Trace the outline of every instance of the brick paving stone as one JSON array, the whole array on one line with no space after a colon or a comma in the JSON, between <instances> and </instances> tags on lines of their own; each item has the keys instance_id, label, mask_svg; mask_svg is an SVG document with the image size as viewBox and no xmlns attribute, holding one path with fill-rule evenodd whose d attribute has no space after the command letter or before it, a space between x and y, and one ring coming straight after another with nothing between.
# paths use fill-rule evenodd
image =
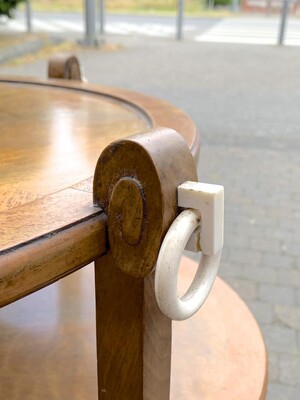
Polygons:
<instances>
[{"instance_id":1,"label":"brick paving stone","mask_svg":"<svg viewBox=\"0 0 300 400\"><path fill-rule=\"evenodd\" d=\"M298 307L290 307L279 305L275 305L274 310L274 315L277 320L278 321L288 327L293 328L299 331L300 331L300 308Z\"/></svg>"},{"instance_id":2,"label":"brick paving stone","mask_svg":"<svg viewBox=\"0 0 300 400\"><path fill-rule=\"evenodd\" d=\"M237 248L233 248L229 250L229 259L234 262L236 263L240 263L242 265L246 263L250 266L254 265L254 266L258 265L261 261L261 254L258 252L254 252L250 250L242 250Z\"/></svg>"},{"instance_id":3,"label":"brick paving stone","mask_svg":"<svg viewBox=\"0 0 300 400\"><path fill-rule=\"evenodd\" d=\"M251 301L247 301L247 304L254 315L258 322L258 323L271 324L273 324L272 323L274 319L274 314L273 309L271 304L262 302L257 300L253 301L249 300Z\"/></svg>"},{"instance_id":4,"label":"brick paving stone","mask_svg":"<svg viewBox=\"0 0 300 400\"><path fill-rule=\"evenodd\" d=\"M236 248L245 250L246 249L249 247L249 240L247 237L243 236L239 236L231 232L226 232L226 234L224 238L224 243L225 247L228 243L228 248ZM225 219L226 221L226 216Z\"/></svg>"},{"instance_id":5,"label":"brick paving stone","mask_svg":"<svg viewBox=\"0 0 300 400\"><path fill-rule=\"evenodd\" d=\"M281 246L282 242L280 239L272 238L266 238L265 236L257 235L256 237L252 238L251 239L249 245L253 250L259 250L277 252L281 252Z\"/></svg>"},{"instance_id":6,"label":"brick paving stone","mask_svg":"<svg viewBox=\"0 0 300 400\"><path fill-rule=\"evenodd\" d=\"M299 306L300 308L300 289L297 289L296 292L296 302L297 306Z\"/></svg>"},{"instance_id":7,"label":"brick paving stone","mask_svg":"<svg viewBox=\"0 0 300 400\"><path fill-rule=\"evenodd\" d=\"M270 351L268 353L268 360L269 374L268 376L269 382L277 382L279 379L279 366L278 355L276 352Z\"/></svg>"},{"instance_id":8,"label":"brick paving stone","mask_svg":"<svg viewBox=\"0 0 300 400\"><path fill-rule=\"evenodd\" d=\"M227 283L229 283L233 289L235 289L241 296L244 300L255 300L257 297L257 285L254 283L246 280L235 278L227 278Z\"/></svg>"},{"instance_id":9,"label":"brick paving stone","mask_svg":"<svg viewBox=\"0 0 300 400\"><path fill-rule=\"evenodd\" d=\"M290 306L294 306L296 301L295 296L295 291L293 288L286 286L279 286L271 284L261 283L259 287L258 295L260 300L274 304L285 305Z\"/></svg>"},{"instance_id":10,"label":"brick paving stone","mask_svg":"<svg viewBox=\"0 0 300 400\"><path fill-rule=\"evenodd\" d=\"M243 272L242 274L243 269L241 265L239 264L234 263L227 260L224 260L222 256L222 258L220 264L219 275L224 278L236 277L237 278L243 278ZM300 300L300 295L299 298Z\"/></svg>"},{"instance_id":11,"label":"brick paving stone","mask_svg":"<svg viewBox=\"0 0 300 400\"><path fill-rule=\"evenodd\" d=\"M289 242L287 246L288 250L288 253L291 255L295 256L300 257L300 247L299 243L296 243L292 241L293 242ZM300 226L300 221L299 224Z\"/></svg>"},{"instance_id":12,"label":"brick paving stone","mask_svg":"<svg viewBox=\"0 0 300 400\"><path fill-rule=\"evenodd\" d=\"M243 267L243 270L241 274L244 278L248 279L251 281L263 283L271 283L276 284L278 281L278 270L274 269L275 268L266 267L262 265L257 265L259 266L247 266Z\"/></svg>"},{"instance_id":13,"label":"brick paving stone","mask_svg":"<svg viewBox=\"0 0 300 400\"><path fill-rule=\"evenodd\" d=\"M277 272L277 280L278 284L281 284L285 286L289 286L297 288L300 288L300 270L296 269L288 269L284 270L280 268Z\"/></svg>"},{"instance_id":14,"label":"brick paving stone","mask_svg":"<svg viewBox=\"0 0 300 400\"><path fill-rule=\"evenodd\" d=\"M268 227L264 227L262 233L264 233L266 237L268 237L272 238L272 237L281 239L286 241L287 242L291 242L289 241L294 240L294 236L292 231L287 228L288 229L280 229L277 227L276 229Z\"/></svg>"},{"instance_id":15,"label":"brick paving stone","mask_svg":"<svg viewBox=\"0 0 300 400\"><path fill-rule=\"evenodd\" d=\"M267 325L261 324L261 328L264 335L267 344L267 348L271 351L279 353L283 353L296 355L298 351L298 346L297 337L296 333L294 329L278 326L271 324Z\"/></svg>"},{"instance_id":16,"label":"brick paving stone","mask_svg":"<svg viewBox=\"0 0 300 400\"><path fill-rule=\"evenodd\" d=\"M270 383L268 387L267 400L297 400L299 399L300 387L287 385L276 383Z\"/></svg>"},{"instance_id":17,"label":"brick paving stone","mask_svg":"<svg viewBox=\"0 0 300 400\"><path fill-rule=\"evenodd\" d=\"M279 356L279 382L282 383L292 385L298 385L300 388L300 357L288 354L284 354ZM300 391L299 394L300 396Z\"/></svg>"},{"instance_id":18,"label":"brick paving stone","mask_svg":"<svg viewBox=\"0 0 300 400\"><path fill-rule=\"evenodd\" d=\"M273 252L263 252L262 255L262 263L269 266L273 268L291 268L294 266L294 262L293 258L288 255L284 254L280 254Z\"/></svg>"}]
</instances>

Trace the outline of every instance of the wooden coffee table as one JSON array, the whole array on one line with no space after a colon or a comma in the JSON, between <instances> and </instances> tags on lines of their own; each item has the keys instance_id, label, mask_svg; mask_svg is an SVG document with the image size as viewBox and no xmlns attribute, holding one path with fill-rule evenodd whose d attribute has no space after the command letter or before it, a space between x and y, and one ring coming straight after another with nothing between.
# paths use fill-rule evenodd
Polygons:
<instances>
[{"instance_id":1,"label":"wooden coffee table","mask_svg":"<svg viewBox=\"0 0 300 400\"><path fill-rule=\"evenodd\" d=\"M97 160L103 149L113 141L141 132L164 126L174 129L181 134L196 159L199 152L199 138L192 120L180 110L163 101L132 92L71 81L0 78L0 85L0 275L0 306L6 306L0 313L0 398L15 399L27 399L96 398L96 351L94 342L87 343L78 353L80 338L88 337L95 332L95 324L90 308L84 317L81 311L91 299L93 280L91 269L87 268L43 290L38 290L68 275L95 260L101 265L103 257L109 250L107 231L107 217L102 208L92 205L93 177ZM263 398L266 390L266 352L260 332L250 312L233 291L219 280L209 300L206 310L187 322L174 324L172 398L177 399ZM33 303L33 308L24 317L24 306ZM19 302L9 304L33 292L38 292ZM83 358L85 371L79 368L80 362L79 353ZM111 399L102 393L99 387L99 398ZM183 279L191 279L188 272L182 274ZM85 295L82 294L81 284L85 285ZM154 400L165 399L164 394ZM155 398L145 394L144 399ZM43 383L42 377L52 385ZM168 377L162 385L168 385Z\"/></svg>"}]
</instances>

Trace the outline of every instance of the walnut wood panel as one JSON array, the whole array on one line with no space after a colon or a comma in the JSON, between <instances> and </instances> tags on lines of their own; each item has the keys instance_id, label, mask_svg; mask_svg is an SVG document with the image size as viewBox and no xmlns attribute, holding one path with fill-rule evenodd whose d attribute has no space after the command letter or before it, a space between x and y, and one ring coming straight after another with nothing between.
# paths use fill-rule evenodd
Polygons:
<instances>
[{"instance_id":1,"label":"walnut wood panel","mask_svg":"<svg viewBox=\"0 0 300 400\"><path fill-rule=\"evenodd\" d=\"M69 399L80 400L97 400L97 368L95 326L94 275L93 264L85 268L52 285L0 310L0 398L10 400L30 400L34 399L53 400ZM197 400L201 399L218 400L256 400L265 398L267 377L266 352L261 333L249 309L234 291L218 277L207 301L200 312L186 322L173 322L172 357L171 400ZM184 258L180 270L179 285L185 287L191 280L195 270L196 264Z\"/></svg>"}]
</instances>

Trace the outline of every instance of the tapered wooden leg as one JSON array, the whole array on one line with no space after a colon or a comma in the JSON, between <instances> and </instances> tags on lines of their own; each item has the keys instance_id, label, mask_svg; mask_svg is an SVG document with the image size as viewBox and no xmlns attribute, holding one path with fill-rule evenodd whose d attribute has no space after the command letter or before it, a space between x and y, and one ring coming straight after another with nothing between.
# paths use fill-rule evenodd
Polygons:
<instances>
[{"instance_id":1,"label":"tapered wooden leg","mask_svg":"<svg viewBox=\"0 0 300 400\"><path fill-rule=\"evenodd\" d=\"M125 275L120 269L116 267L110 254L95 261L97 344L99 399L116 400L169 400L171 353L171 321L162 314L157 306L154 293L153 272L145 278L135 278Z\"/></svg>"}]
</instances>

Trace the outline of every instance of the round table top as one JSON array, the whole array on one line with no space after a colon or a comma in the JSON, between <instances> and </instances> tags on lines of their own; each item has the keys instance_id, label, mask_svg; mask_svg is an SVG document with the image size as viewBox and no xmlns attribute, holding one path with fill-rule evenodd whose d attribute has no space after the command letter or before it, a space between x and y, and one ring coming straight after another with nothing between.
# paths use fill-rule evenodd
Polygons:
<instances>
[{"instance_id":1,"label":"round table top","mask_svg":"<svg viewBox=\"0 0 300 400\"><path fill-rule=\"evenodd\" d=\"M99 87L95 88L88 84L62 82L16 81L0 80L1 90L0 105L0 125L1 133L0 142L1 152L0 169L1 183L0 212L12 208L71 186L92 176L99 155L106 146L115 140L159 126L174 127L185 138L191 149L195 152L197 137L194 126L189 117L179 110L164 102L146 96L114 89Z\"/></svg>"},{"instance_id":2,"label":"round table top","mask_svg":"<svg viewBox=\"0 0 300 400\"><path fill-rule=\"evenodd\" d=\"M151 128L151 121L138 110L123 102L100 95L63 90L47 86L25 85L2 83L1 88L1 94L2 98L0 112L1 145L2 153L0 168L1 174L1 192L0 207L1 211L17 206L32 199L47 195L75 184L91 176L102 149L115 140L131 134Z\"/></svg>"},{"instance_id":3,"label":"round table top","mask_svg":"<svg viewBox=\"0 0 300 400\"><path fill-rule=\"evenodd\" d=\"M62 79L41 81L33 78L27 79L0 78L0 146L1 150L0 169L0 283L6 273L4 264L13 278L12 267L16 273L22 266L19 255L17 260L4 261L5 257L31 243L38 238L43 238L89 217L95 213L92 203L92 179L97 161L103 149L113 141L130 135L160 127L172 128L182 135L196 158L199 150L199 140L194 124L185 113L166 102L141 94L113 88ZM33 259L33 255L28 253L27 260Z\"/></svg>"}]
</instances>

